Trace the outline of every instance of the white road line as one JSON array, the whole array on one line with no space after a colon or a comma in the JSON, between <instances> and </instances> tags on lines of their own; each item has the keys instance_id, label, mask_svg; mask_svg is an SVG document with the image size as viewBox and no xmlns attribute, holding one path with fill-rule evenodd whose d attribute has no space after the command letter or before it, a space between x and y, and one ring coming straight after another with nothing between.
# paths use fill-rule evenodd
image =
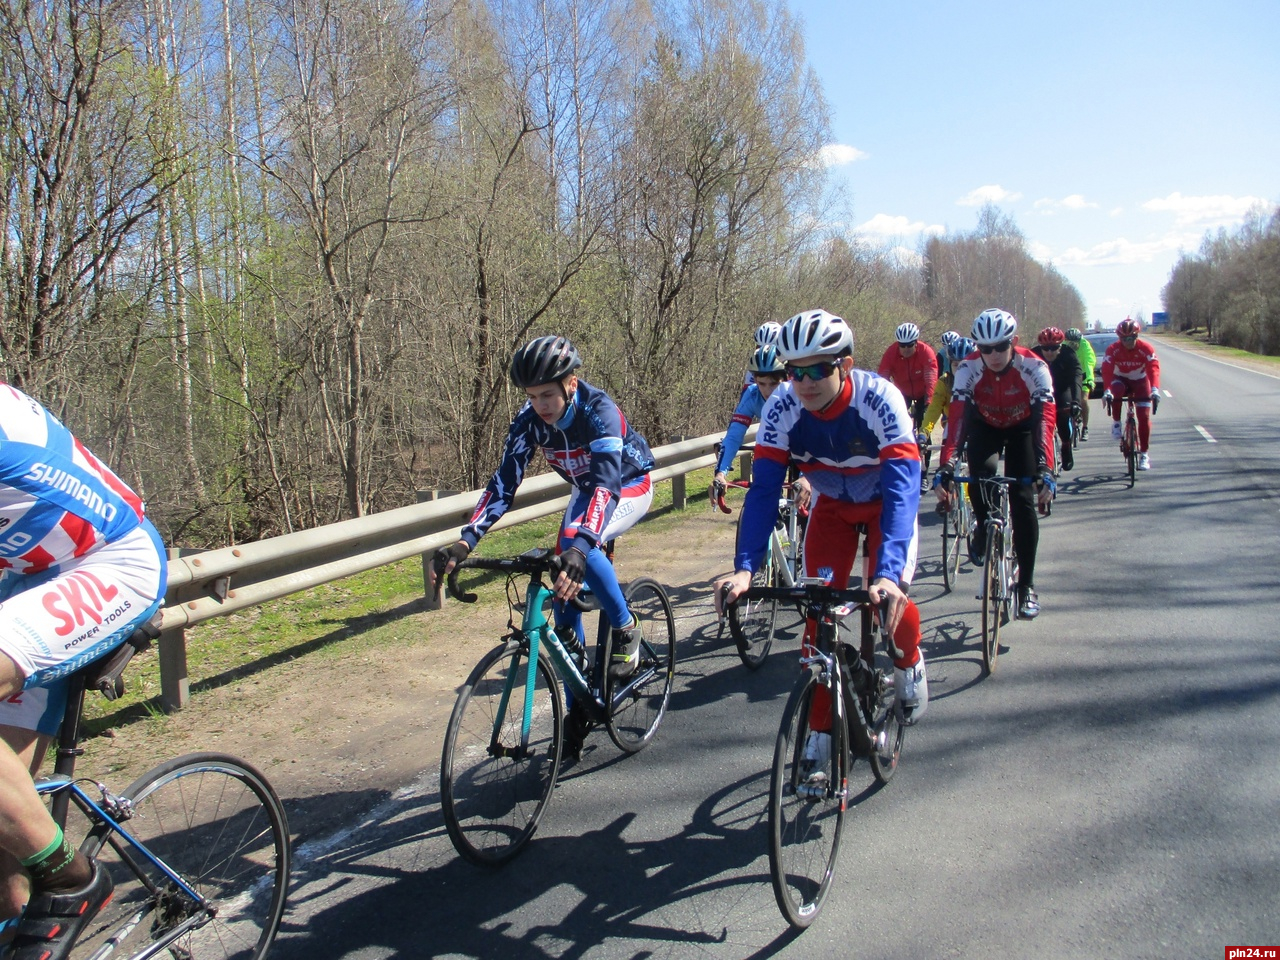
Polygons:
<instances>
[{"instance_id":1,"label":"white road line","mask_svg":"<svg viewBox=\"0 0 1280 960\"><path fill-rule=\"evenodd\" d=\"M1216 443L1217 441L1206 429L1199 425L1195 425L1195 429L1208 443Z\"/></svg>"}]
</instances>

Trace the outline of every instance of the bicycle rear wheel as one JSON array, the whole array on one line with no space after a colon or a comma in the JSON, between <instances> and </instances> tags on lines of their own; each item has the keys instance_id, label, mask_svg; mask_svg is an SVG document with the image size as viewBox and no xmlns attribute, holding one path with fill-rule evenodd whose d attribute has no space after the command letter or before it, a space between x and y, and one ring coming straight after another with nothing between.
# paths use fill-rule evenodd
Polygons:
<instances>
[{"instance_id":1,"label":"bicycle rear wheel","mask_svg":"<svg viewBox=\"0 0 1280 960\"><path fill-rule=\"evenodd\" d=\"M966 538L964 532L965 521L964 516L964 492L960 490L956 503L944 518L942 526L942 562L944 585L945 591L950 592L956 584L959 570L962 538Z\"/></svg>"},{"instance_id":2,"label":"bicycle rear wheel","mask_svg":"<svg viewBox=\"0 0 1280 960\"><path fill-rule=\"evenodd\" d=\"M625 592L628 607L641 627L642 636L639 663L634 674L622 681L605 676L605 701L612 705L607 722L609 736L619 748L629 753L639 752L652 739L665 714L673 684L676 638L673 609L663 587L650 578L639 578L628 585ZM611 663L613 639L611 630L605 653L607 663Z\"/></svg>"},{"instance_id":3,"label":"bicycle rear wheel","mask_svg":"<svg viewBox=\"0 0 1280 960\"><path fill-rule=\"evenodd\" d=\"M847 740L833 723L829 777L825 789L815 796L804 795L801 764L808 733L810 705L816 692L823 687L816 665L806 669L788 701L777 736L769 794L770 868L775 896L782 914L793 927L804 929L817 918L831 883L844 819L849 761Z\"/></svg>"},{"instance_id":4,"label":"bicycle rear wheel","mask_svg":"<svg viewBox=\"0 0 1280 960\"><path fill-rule=\"evenodd\" d=\"M441 805L448 833L457 851L468 860L482 866L496 866L513 858L531 838L550 801L559 770L563 746L563 696L545 650L540 649L532 689L528 689L528 644L513 640L488 652L473 670L460 692L446 731L440 771ZM522 734L527 720L527 741Z\"/></svg>"},{"instance_id":5,"label":"bicycle rear wheel","mask_svg":"<svg viewBox=\"0 0 1280 960\"><path fill-rule=\"evenodd\" d=\"M994 528L989 532L987 550L983 572L982 615L982 653L984 670L989 675L994 671L999 653L999 634L1004 612L1004 597L1006 586L1003 575L1004 529Z\"/></svg>"},{"instance_id":6,"label":"bicycle rear wheel","mask_svg":"<svg viewBox=\"0 0 1280 960\"><path fill-rule=\"evenodd\" d=\"M148 949L180 958L258 960L265 955L277 934L286 902L292 847L285 812L274 790L254 767L236 758L218 753L195 753L167 761L137 779L123 794L134 809L126 827L131 835L211 904L203 909L139 852L99 825L80 846L83 852L98 859L109 871L115 884L115 895L86 928L72 950L74 959L89 958L117 938L118 956L131 956Z\"/></svg>"}]
</instances>

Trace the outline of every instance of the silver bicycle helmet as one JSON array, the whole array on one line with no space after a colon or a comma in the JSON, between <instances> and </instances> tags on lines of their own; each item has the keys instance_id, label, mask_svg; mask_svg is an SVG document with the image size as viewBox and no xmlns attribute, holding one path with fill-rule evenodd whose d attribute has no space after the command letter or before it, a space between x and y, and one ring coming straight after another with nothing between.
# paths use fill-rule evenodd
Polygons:
<instances>
[{"instance_id":1,"label":"silver bicycle helmet","mask_svg":"<svg viewBox=\"0 0 1280 960\"><path fill-rule=\"evenodd\" d=\"M919 340L920 334L919 328L915 323L905 322L898 326L895 332L895 338L898 343L905 346L913 344Z\"/></svg>"},{"instance_id":2,"label":"silver bicycle helmet","mask_svg":"<svg viewBox=\"0 0 1280 960\"><path fill-rule=\"evenodd\" d=\"M816 309L800 313L790 318L783 326L777 345L779 353L788 361L813 356L842 356L853 352L853 333L844 320L821 309Z\"/></svg>"},{"instance_id":3,"label":"silver bicycle helmet","mask_svg":"<svg viewBox=\"0 0 1280 960\"><path fill-rule=\"evenodd\" d=\"M758 327L754 335L754 340L758 347L772 346L776 345L778 337L781 331L782 324L772 321L768 321Z\"/></svg>"},{"instance_id":4,"label":"silver bicycle helmet","mask_svg":"<svg viewBox=\"0 0 1280 960\"><path fill-rule=\"evenodd\" d=\"M971 335L978 345L993 345L1012 339L1017 329L1017 320L1012 314L1000 309L993 308L983 311L973 322Z\"/></svg>"}]
</instances>

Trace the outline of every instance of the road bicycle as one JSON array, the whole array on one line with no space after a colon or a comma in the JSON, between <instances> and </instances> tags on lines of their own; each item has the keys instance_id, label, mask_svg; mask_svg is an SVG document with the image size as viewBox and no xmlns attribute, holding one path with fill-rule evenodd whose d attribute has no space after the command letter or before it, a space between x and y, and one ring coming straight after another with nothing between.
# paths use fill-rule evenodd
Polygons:
<instances>
[{"instance_id":1,"label":"road bicycle","mask_svg":"<svg viewBox=\"0 0 1280 960\"><path fill-rule=\"evenodd\" d=\"M949 508L943 516L942 531L942 562L945 591L950 592L956 585L961 560L967 553L974 526L974 520L968 494L968 487L962 483L956 485Z\"/></svg>"},{"instance_id":2,"label":"road bicycle","mask_svg":"<svg viewBox=\"0 0 1280 960\"><path fill-rule=\"evenodd\" d=\"M627 754L642 750L653 738L667 709L674 678L676 633L673 609L664 588L649 577L633 580L623 592L642 633L638 668L626 679L611 678L605 668L612 655L613 631L601 610L594 661L575 637L554 630L546 611L561 561L549 548L538 548L514 558L466 558L448 575L448 594L466 603L478 598L460 589L457 578L463 569L493 570L507 575L508 635L475 666L460 692L447 727L441 763L440 792L445 824L454 846L464 858L479 865L496 866L515 857L531 839L549 804L567 748L567 704L561 682L591 725L603 723L614 743ZM581 609L599 609L594 601L577 603ZM520 579L529 578L523 598L519 594Z\"/></svg>"},{"instance_id":3,"label":"road bicycle","mask_svg":"<svg viewBox=\"0 0 1280 960\"><path fill-rule=\"evenodd\" d=\"M807 623L800 655L801 673L785 707L775 745L768 800L770 873L775 896L782 914L792 926L802 929L816 921L831 883L849 799L849 770L859 757L867 759L877 783L887 784L896 771L907 729L894 689L891 639L882 626L874 630L873 623L885 623L883 608L874 616L869 593L863 589L836 589L821 579L803 578L793 587L751 587L744 596L750 599L771 599L800 606ZM804 754L810 732L830 732L830 754L816 771ZM856 647L841 638L840 627L856 610L861 614L859 640ZM738 614L736 602L726 610L731 620Z\"/></svg>"},{"instance_id":4,"label":"road bicycle","mask_svg":"<svg viewBox=\"0 0 1280 960\"><path fill-rule=\"evenodd\" d=\"M985 523L986 547L979 593L975 597L981 601L983 670L989 675L994 672L998 659L1001 627L1017 617L1017 587L1020 570L1014 547L1009 498L1009 485L1034 483L1033 479L998 476L977 478L956 476L954 482L972 484L989 506Z\"/></svg>"},{"instance_id":5,"label":"road bicycle","mask_svg":"<svg viewBox=\"0 0 1280 960\"><path fill-rule=\"evenodd\" d=\"M1083 429L1083 408L1082 404L1074 404L1071 409L1070 414L1072 448L1078 448L1080 442ZM1083 402L1087 402L1086 398Z\"/></svg>"},{"instance_id":6,"label":"road bicycle","mask_svg":"<svg viewBox=\"0 0 1280 960\"><path fill-rule=\"evenodd\" d=\"M276 937L285 907L292 851L285 810L267 779L249 763L224 753L192 753L161 763L118 794L102 783L74 776L86 689L96 689L112 701L124 692L123 672L133 655L147 648L158 631L144 626L113 652L73 674L56 749L53 775L36 780L36 789L50 804L51 814L84 855L108 870L115 886L114 895L81 931L70 955L77 960L101 960L109 955L141 960L165 953L177 960L261 960Z\"/></svg>"},{"instance_id":7,"label":"road bicycle","mask_svg":"<svg viewBox=\"0 0 1280 960\"><path fill-rule=\"evenodd\" d=\"M779 500L777 520L770 537L763 564L753 575L752 586L769 586L794 587L803 571L803 536L807 513L801 511L796 501L796 486L786 482ZM754 671L762 664L770 651L777 625L778 601L764 599L746 602L736 622L730 620L730 631L743 664ZM717 505L724 514L732 513L732 508L726 503L722 489L715 500ZM728 486L744 489L750 488L750 482L729 480Z\"/></svg>"},{"instance_id":8,"label":"road bicycle","mask_svg":"<svg viewBox=\"0 0 1280 960\"><path fill-rule=\"evenodd\" d=\"M1105 403L1109 417L1112 412L1112 403L1121 402L1126 405L1126 412L1120 440L1120 450L1126 462L1126 472L1131 489L1136 483L1137 467L1140 449L1135 402L1133 395L1117 399L1113 398Z\"/></svg>"}]
</instances>

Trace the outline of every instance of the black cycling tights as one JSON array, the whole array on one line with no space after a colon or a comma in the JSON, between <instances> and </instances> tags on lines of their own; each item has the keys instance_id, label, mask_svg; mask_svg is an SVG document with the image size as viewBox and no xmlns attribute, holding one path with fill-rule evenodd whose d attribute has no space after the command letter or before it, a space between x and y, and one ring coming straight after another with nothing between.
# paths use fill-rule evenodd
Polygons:
<instances>
[{"instance_id":1,"label":"black cycling tights","mask_svg":"<svg viewBox=\"0 0 1280 960\"><path fill-rule=\"evenodd\" d=\"M1006 428L994 428L980 418L975 418L968 431L967 446L971 476L990 477L996 475L1000 453L1004 453L1006 477L1036 477L1036 455L1030 422ZM1020 568L1019 586L1028 587L1034 585L1034 572L1038 542L1038 518L1034 483L1010 485L1010 511L1013 528L1013 541ZM974 487L972 500L978 524L985 522L990 506L980 488Z\"/></svg>"}]
</instances>

